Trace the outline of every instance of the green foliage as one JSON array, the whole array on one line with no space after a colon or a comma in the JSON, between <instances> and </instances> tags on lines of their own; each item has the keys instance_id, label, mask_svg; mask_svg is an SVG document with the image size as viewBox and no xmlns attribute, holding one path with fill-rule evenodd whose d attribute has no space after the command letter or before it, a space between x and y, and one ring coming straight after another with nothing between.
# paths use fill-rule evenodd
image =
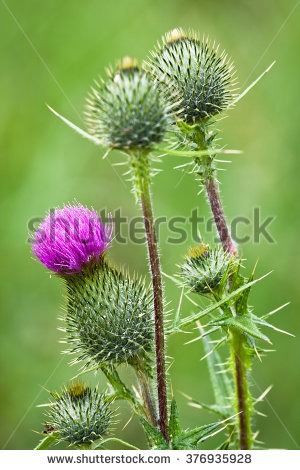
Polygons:
<instances>
[{"instance_id":1,"label":"green foliage","mask_svg":"<svg viewBox=\"0 0 300 470\"><path fill-rule=\"evenodd\" d=\"M263 340L270 343L270 340L263 334L262 334L253 320L252 316L250 313L246 315L227 316L225 315L217 318L209 323L210 325L217 326L221 326L230 329L239 331L240 333L244 333L255 338Z\"/></svg>"},{"instance_id":2,"label":"green foliage","mask_svg":"<svg viewBox=\"0 0 300 470\"><path fill-rule=\"evenodd\" d=\"M213 388L216 405L214 408L210 407L211 411L213 411L225 418L229 417L232 413L232 409L228 406L230 401L234 394L234 387L232 382L232 378L227 371L224 373L220 373L222 366L226 367L226 364L222 365L222 360L217 350L210 354L211 349L210 342L210 335L205 335L202 340L205 353L207 355L206 359L209 371L211 381ZM202 404L202 406L207 408L207 404L206 406ZM199 331L203 331L202 327Z\"/></svg>"},{"instance_id":3,"label":"green foliage","mask_svg":"<svg viewBox=\"0 0 300 470\"><path fill-rule=\"evenodd\" d=\"M261 279L254 280L254 269L248 280L240 274L241 262L235 262L235 269L231 271L227 270L225 274L229 282L229 293L227 289L210 296L211 304L197 314L176 322L173 326L175 331L187 326L196 321L201 334L200 338L203 342L211 380L215 397L215 404L206 404L198 400L192 400L191 405L206 409L225 419L237 413L235 424L227 425L228 437L224 445L234 448L244 445L249 449L252 445L257 446L251 430L251 415L256 411L253 404L256 403L249 390L247 377L248 371L251 367L251 359L256 354L260 359L259 352L265 351L256 344L257 340L262 340L270 343L269 338L260 331L260 326L267 326L283 333L291 334L274 327L264 320L269 314L259 317L254 314L249 303L249 295L254 284ZM227 344L231 352L231 356L227 361L223 362L217 350ZM198 320L209 314L212 318L205 326L201 326ZM241 426L240 414L245 412L243 431L240 427ZM242 445L243 434L247 428L247 439ZM217 340L212 340L210 334L212 332L218 336ZM245 408L241 412L240 407L241 397Z\"/></svg>"},{"instance_id":4,"label":"green foliage","mask_svg":"<svg viewBox=\"0 0 300 470\"><path fill-rule=\"evenodd\" d=\"M34 450L44 450L48 448L59 440L59 433L57 432L49 432L51 433L47 434L46 435L39 443L35 448Z\"/></svg>"},{"instance_id":5,"label":"green foliage","mask_svg":"<svg viewBox=\"0 0 300 470\"><path fill-rule=\"evenodd\" d=\"M193 429L183 430L180 428L178 411L175 399L173 398L171 403L169 425L170 440L167 442L159 430L150 425L146 420L140 417L140 421L150 441L152 441L155 449L160 450L170 449L175 450L181 450L198 449L200 443L211 437L215 432L222 429L222 422L212 423L208 425L204 425Z\"/></svg>"},{"instance_id":6,"label":"green foliage","mask_svg":"<svg viewBox=\"0 0 300 470\"><path fill-rule=\"evenodd\" d=\"M72 346L68 352L77 356L74 362L84 361L86 368L91 362L100 366L109 365L116 365L128 362L138 355L148 363L153 347L153 298L151 289L145 286L144 282L139 279L131 279L128 274L123 273L108 265L102 258L98 264L90 264L82 273L71 275L65 277L66 282L68 303L65 318L66 325L65 330L67 336L66 341Z\"/></svg>"},{"instance_id":7,"label":"green foliage","mask_svg":"<svg viewBox=\"0 0 300 470\"><path fill-rule=\"evenodd\" d=\"M171 333L182 329L196 322L202 318L216 311L217 309L222 308L227 312L230 307L239 297L242 293L244 291L258 282L263 279L267 275L247 283L244 283L239 287L236 290L232 291L228 294L225 294L220 300L218 297L214 297L214 301L205 308L196 313L181 319L180 318L173 322L172 326L169 328L168 332Z\"/></svg>"}]
</instances>

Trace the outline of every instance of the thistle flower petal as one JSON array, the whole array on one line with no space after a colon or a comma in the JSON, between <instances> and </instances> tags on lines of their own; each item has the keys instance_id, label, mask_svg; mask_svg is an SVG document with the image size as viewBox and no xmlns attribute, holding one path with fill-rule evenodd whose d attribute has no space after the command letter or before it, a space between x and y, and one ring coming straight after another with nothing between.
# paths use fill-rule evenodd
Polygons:
<instances>
[{"instance_id":1,"label":"thistle flower petal","mask_svg":"<svg viewBox=\"0 0 300 470\"><path fill-rule=\"evenodd\" d=\"M62 209L58 207L53 211L49 211L44 219L40 224L37 230L31 237L32 252L38 258L39 262L49 269L60 274L68 274L81 271L83 266L92 260L98 261L108 247L112 236L112 223L105 224L100 220L96 211L83 206L75 201L73 205L64 205Z\"/></svg>"}]
</instances>

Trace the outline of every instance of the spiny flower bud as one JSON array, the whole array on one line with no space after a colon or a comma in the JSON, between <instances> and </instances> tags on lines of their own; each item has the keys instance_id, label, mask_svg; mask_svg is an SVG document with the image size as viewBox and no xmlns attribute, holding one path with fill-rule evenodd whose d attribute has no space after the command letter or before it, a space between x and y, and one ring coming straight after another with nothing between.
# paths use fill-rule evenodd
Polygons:
<instances>
[{"instance_id":1,"label":"spiny flower bud","mask_svg":"<svg viewBox=\"0 0 300 470\"><path fill-rule=\"evenodd\" d=\"M88 265L82 273L66 277L68 300L65 331L67 335L66 341L73 347L67 352L78 356L73 362L85 361L86 368L91 362L97 365L116 365L134 360L138 355L142 360L152 351L153 341L153 301L152 290L146 287L143 281L136 279L130 279L129 276L110 266L103 259L99 265Z\"/></svg>"},{"instance_id":2,"label":"spiny flower bud","mask_svg":"<svg viewBox=\"0 0 300 470\"><path fill-rule=\"evenodd\" d=\"M210 249L208 245L202 244L188 250L188 254L185 259L184 263L181 267L181 272L180 276L183 284L193 292L201 294L209 294L216 290L225 278L234 262L233 258L229 254L225 253L222 248Z\"/></svg>"},{"instance_id":3,"label":"spiny flower bud","mask_svg":"<svg viewBox=\"0 0 300 470\"><path fill-rule=\"evenodd\" d=\"M83 206L75 201L73 205L69 204L64 206L62 209L58 207L52 212L48 212L45 219L42 221L34 235L31 235L31 242L32 250L34 254L44 266L53 271L62 275L81 271L84 265L92 261L98 261L108 247L111 240L112 232L112 224L105 225L100 219L96 211Z\"/></svg>"},{"instance_id":4,"label":"spiny flower bud","mask_svg":"<svg viewBox=\"0 0 300 470\"><path fill-rule=\"evenodd\" d=\"M170 101L174 93L181 99L180 105L177 109L178 118L189 124L200 123L204 121L226 109L234 97L233 91L233 64L229 63L224 52L218 55L218 47L211 46L207 41L200 42L197 34L193 32L186 33L181 29L175 29L163 36L163 46L159 45L152 53L147 65L156 80L160 82L163 89L170 94Z\"/></svg>"},{"instance_id":5,"label":"spiny flower bud","mask_svg":"<svg viewBox=\"0 0 300 470\"><path fill-rule=\"evenodd\" d=\"M106 146L119 149L150 149L156 144L162 141L171 121L170 117L172 105L166 103L163 95L148 73L138 68L137 61L125 56L122 64L114 71L108 71L108 80L101 79L92 90L88 100L87 121L90 133L95 136Z\"/></svg>"},{"instance_id":6,"label":"spiny flower bud","mask_svg":"<svg viewBox=\"0 0 300 470\"><path fill-rule=\"evenodd\" d=\"M112 423L112 416L111 401L103 394L99 394L97 387L93 390L79 381L61 389L60 393L54 392L50 392L54 399L54 403L50 403L50 408L47 414L47 419L46 426L55 430L61 440L66 441L70 444L78 447L89 445L95 441L106 436Z\"/></svg>"}]
</instances>

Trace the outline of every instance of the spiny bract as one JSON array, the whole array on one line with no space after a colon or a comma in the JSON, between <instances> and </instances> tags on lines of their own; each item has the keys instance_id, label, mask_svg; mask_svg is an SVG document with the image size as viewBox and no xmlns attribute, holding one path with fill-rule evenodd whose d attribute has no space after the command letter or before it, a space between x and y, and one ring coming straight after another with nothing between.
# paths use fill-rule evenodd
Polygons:
<instances>
[{"instance_id":1,"label":"spiny bract","mask_svg":"<svg viewBox=\"0 0 300 470\"><path fill-rule=\"evenodd\" d=\"M102 263L88 266L82 274L72 275L66 278L68 298L67 314L65 319L66 323L67 343L72 344L72 349L67 352L78 354L77 359L73 362L86 361L86 366L91 362L100 365L116 365L127 362L137 357L144 358L152 351L153 337L153 298L151 289L146 287L143 281L136 279L130 279L128 275L120 272L102 260Z\"/></svg>"},{"instance_id":2,"label":"spiny bract","mask_svg":"<svg viewBox=\"0 0 300 470\"><path fill-rule=\"evenodd\" d=\"M79 382L77 382L62 389L60 393L54 392L50 392L55 401L50 404L50 409L47 413L47 425L53 427L58 434L60 439L66 441L71 445L79 446L88 445L106 435L112 423L112 417L111 402L103 394L99 394L98 389L92 389Z\"/></svg>"},{"instance_id":3,"label":"spiny bract","mask_svg":"<svg viewBox=\"0 0 300 470\"><path fill-rule=\"evenodd\" d=\"M134 59L126 58L116 72L108 71L108 80L100 80L92 90L88 100L87 121L90 133L94 135L108 147L123 149L150 149L156 144L162 141L171 121L171 112L173 105L166 102L163 94L147 72L139 69Z\"/></svg>"},{"instance_id":4,"label":"spiny bract","mask_svg":"<svg viewBox=\"0 0 300 470\"><path fill-rule=\"evenodd\" d=\"M208 245L202 245L194 247L190 249L184 263L181 267L181 271L180 276L183 284L193 292L201 294L207 294L213 292L220 284L223 280L229 269L234 263L234 259L220 248L210 249Z\"/></svg>"},{"instance_id":5,"label":"spiny bract","mask_svg":"<svg viewBox=\"0 0 300 470\"><path fill-rule=\"evenodd\" d=\"M171 102L173 93L181 100L180 105L177 109L178 118L189 124L200 123L219 113L228 107L234 97L233 64L229 63L224 52L218 55L218 48L211 47L207 41L200 42L197 34L193 32L187 34L181 29L176 29L163 36L163 45L152 52L149 60L146 64L152 74L161 84L162 88L169 92Z\"/></svg>"}]
</instances>

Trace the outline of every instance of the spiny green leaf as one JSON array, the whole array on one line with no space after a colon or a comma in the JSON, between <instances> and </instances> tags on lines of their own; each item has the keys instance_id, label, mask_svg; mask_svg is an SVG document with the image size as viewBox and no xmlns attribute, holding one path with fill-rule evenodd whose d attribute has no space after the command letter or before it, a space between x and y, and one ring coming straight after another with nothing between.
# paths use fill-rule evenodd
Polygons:
<instances>
[{"instance_id":1,"label":"spiny green leaf","mask_svg":"<svg viewBox=\"0 0 300 470\"><path fill-rule=\"evenodd\" d=\"M231 275L230 286L229 292L232 292L236 290L244 285L244 278L240 273L242 260L240 258L236 266L236 268Z\"/></svg>"},{"instance_id":2,"label":"spiny green leaf","mask_svg":"<svg viewBox=\"0 0 300 470\"><path fill-rule=\"evenodd\" d=\"M199 441L201 442L209 438L214 431L221 427L221 423L218 422L210 424L201 426L190 430L182 431L180 435L177 439L173 441L173 445L182 449L191 446L195 446Z\"/></svg>"},{"instance_id":3,"label":"spiny green leaf","mask_svg":"<svg viewBox=\"0 0 300 470\"><path fill-rule=\"evenodd\" d=\"M258 282L271 273L267 273L267 274L258 279L252 281L252 282L244 284L244 285L229 294L221 299L220 301L213 304L198 313L185 318L177 323L173 323L173 324L168 332L171 333L175 332L193 323L212 312L221 307L226 303L233 299L246 289Z\"/></svg>"},{"instance_id":4,"label":"spiny green leaf","mask_svg":"<svg viewBox=\"0 0 300 470\"><path fill-rule=\"evenodd\" d=\"M117 438L113 437L112 438L108 438L101 441L97 446L92 449L94 450L98 450L105 449L104 446L104 444L111 441L112 442L116 442L120 444L124 445L129 448L135 450L140 450L139 448L127 442Z\"/></svg>"},{"instance_id":5,"label":"spiny green leaf","mask_svg":"<svg viewBox=\"0 0 300 470\"><path fill-rule=\"evenodd\" d=\"M227 450L229 448L230 440L227 440L221 444L218 448L218 450Z\"/></svg>"},{"instance_id":6,"label":"spiny green leaf","mask_svg":"<svg viewBox=\"0 0 300 470\"><path fill-rule=\"evenodd\" d=\"M180 428L178 410L175 398L172 399L171 407L169 423L169 430L171 438L174 439L178 437L181 431Z\"/></svg>"},{"instance_id":7,"label":"spiny green leaf","mask_svg":"<svg viewBox=\"0 0 300 470\"><path fill-rule=\"evenodd\" d=\"M35 448L34 450L44 450L46 449L59 438L59 434L56 432L52 432L52 433L43 438Z\"/></svg>"},{"instance_id":8,"label":"spiny green leaf","mask_svg":"<svg viewBox=\"0 0 300 470\"><path fill-rule=\"evenodd\" d=\"M162 434L159 430L148 423L143 417L139 416L139 419L147 435L154 443L156 447L162 450L164 449L168 449L170 448L168 443L165 439Z\"/></svg>"},{"instance_id":9,"label":"spiny green leaf","mask_svg":"<svg viewBox=\"0 0 300 470\"><path fill-rule=\"evenodd\" d=\"M227 405L225 397L230 397L234 395L234 389L231 380L227 374L217 374L217 364L220 364L222 361L221 357L218 352L219 351L215 351L206 358L213 389L216 402L219 407L223 407ZM206 354L208 354L210 349L209 342L211 337L207 336L203 340L203 344ZM200 328L200 332L204 329Z\"/></svg>"},{"instance_id":10,"label":"spiny green leaf","mask_svg":"<svg viewBox=\"0 0 300 470\"><path fill-rule=\"evenodd\" d=\"M289 335L290 336L294 337L294 335L293 334L288 332L284 330L282 330L269 323L262 319L253 315L255 323L256 323L260 325L268 327L278 332Z\"/></svg>"},{"instance_id":11,"label":"spiny green leaf","mask_svg":"<svg viewBox=\"0 0 300 470\"><path fill-rule=\"evenodd\" d=\"M276 313L291 303L289 302L288 302L284 304L272 311L262 316L261 319L264 320L270 316Z\"/></svg>"},{"instance_id":12,"label":"spiny green leaf","mask_svg":"<svg viewBox=\"0 0 300 470\"><path fill-rule=\"evenodd\" d=\"M228 317L224 316L210 322L211 325L216 325L223 326L234 329L238 330L242 333L246 333L251 336L265 341L271 344L271 342L268 337L262 334L252 319L251 314L245 314L243 315L238 315L235 317Z\"/></svg>"},{"instance_id":13,"label":"spiny green leaf","mask_svg":"<svg viewBox=\"0 0 300 470\"><path fill-rule=\"evenodd\" d=\"M202 408L207 410L223 418L224 419L228 417L232 414L230 408L224 410L224 408L218 405L209 405L197 400L192 400L190 403L190 405L194 406L193 405L197 408Z\"/></svg>"},{"instance_id":14,"label":"spiny green leaf","mask_svg":"<svg viewBox=\"0 0 300 470\"><path fill-rule=\"evenodd\" d=\"M83 137L88 139L89 140L98 145L103 145L103 141L102 143L101 141L90 134L86 132L62 116L52 108L48 105L47 104L48 109L56 116L64 122L71 128L76 132Z\"/></svg>"},{"instance_id":15,"label":"spiny green leaf","mask_svg":"<svg viewBox=\"0 0 300 470\"><path fill-rule=\"evenodd\" d=\"M238 298L235 304L237 314L241 315L247 313L248 309L248 300L249 296L252 286L250 286L243 292L241 294ZM248 283L252 282L254 277L254 269L249 278Z\"/></svg>"}]
</instances>

